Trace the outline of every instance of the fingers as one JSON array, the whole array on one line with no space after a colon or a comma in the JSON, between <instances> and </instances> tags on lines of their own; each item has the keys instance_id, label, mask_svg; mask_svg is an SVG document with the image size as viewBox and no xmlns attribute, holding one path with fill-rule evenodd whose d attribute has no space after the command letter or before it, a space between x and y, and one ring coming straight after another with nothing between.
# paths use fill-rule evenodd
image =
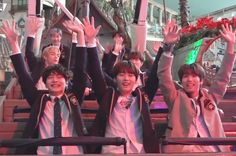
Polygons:
<instances>
[{"instance_id":1,"label":"fingers","mask_svg":"<svg viewBox=\"0 0 236 156\"><path fill-rule=\"evenodd\" d=\"M12 22L12 30L15 30L16 26L16 23L14 19Z\"/></svg>"},{"instance_id":2,"label":"fingers","mask_svg":"<svg viewBox=\"0 0 236 156\"><path fill-rule=\"evenodd\" d=\"M91 20L91 25L94 26L94 17L92 15Z\"/></svg>"},{"instance_id":3,"label":"fingers","mask_svg":"<svg viewBox=\"0 0 236 156\"><path fill-rule=\"evenodd\" d=\"M1 31L7 36L12 28L11 28L8 20L6 21L4 21L2 22Z\"/></svg>"},{"instance_id":4,"label":"fingers","mask_svg":"<svg viewBox=\"0 0 236 156\"><path fill-rule=\"evenodd\" d=\"M83 18L83 23L86 28L88 26L91 25L89 19L89 17L85 17L87 18Z\"/></svg>"},{"instance_id":5,"label":"fingers","mask_svg":"<svg viewBox=\"0 0 236 156\"><path fill-rule=\"evenodd\" d=\"M98 27L97 25L96 32L96 36L98 34L101 28L101 25L99 25Z\"/></svg>"}]
</instances>

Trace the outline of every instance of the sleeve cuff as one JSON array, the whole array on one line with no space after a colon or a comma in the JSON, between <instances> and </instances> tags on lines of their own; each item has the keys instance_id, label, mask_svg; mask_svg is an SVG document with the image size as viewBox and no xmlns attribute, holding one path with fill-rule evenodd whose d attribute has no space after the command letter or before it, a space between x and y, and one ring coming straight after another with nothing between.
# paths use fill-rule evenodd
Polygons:
<instances>
[{"instance_id":1,"label":"sleeve cuff","mask_svg":"<svg viewBox=\"0 0 236 156\"><path fill-rule=\"evenodd\" d=\"M72 40L72 43L76 43L77 44L78 43L77 40Z\"/></svg>"},{"instance_id":2,"label":"sleeve cuff","mask_svg":"<svg viewBox=\"0 0 236 156\"><path fill-rule=\"evenodd\" d=\"M117 56L120 54L114 51L112 51L113 54Z\"/></svg>"},{"instance_id":3,"label":"sleeve cuff","mask_svg":"<svg viewBox=\"0 0 236 156\"><path fill-rule=\"evenodd\" d=\"M17 54L21 54L21 52L17 52L13 53L11 50L10 55L10 56L17 55Z\"/></svg>"},{"instance_id":4,"label":"sleeve cuff","mask_svg":"<svg viewBox=\"0 0 236 156\"><path fill-rule=\"evenodd\" d=\"M35 35L31 34L29 34L28 37L35 38Z\"/></svg>"},{"instance_id":5,"label":"sleeve cuff","mask_svg":"<svg viewBox=\"0 0 236 156\"><path fill-rule=\"evenodd\" d=\"M166 56L167 57L173 57L173 54L171 53L163 53L162 55Z\"/></svg>"},{"instance_id":6,"label":"sleeve cuff","mask_svg":"<svg viewBox=\"0 0 236 156\"><path fill-rule=\"evenodd\" d=\"M92 43L92 44L87 43L86 45L88 48L92 48L96 47L96 43Z\"/></svg>"},{"instance_id":7,"label":"sleeve cuff","mask_svg":"<svg viewBox=\"0 0 236 156\"><path fill-rule=\"evenodd\" d=\"M76 47L86 47L86 45L80 44L79 45L77 42Z\"/></svg>"}]
</instances>

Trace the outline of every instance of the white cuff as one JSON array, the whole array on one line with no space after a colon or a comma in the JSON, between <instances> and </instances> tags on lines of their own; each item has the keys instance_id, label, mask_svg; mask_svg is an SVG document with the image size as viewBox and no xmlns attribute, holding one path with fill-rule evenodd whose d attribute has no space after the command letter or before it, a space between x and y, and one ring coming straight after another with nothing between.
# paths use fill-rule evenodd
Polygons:
<instances>
[{"instance_id":1,"label":"white cuff","mask_svg":"<svg viewBox=\"0 0 236 156\"><path fill-rule=\"evenodd\" d=\"M93 48L96 47L96 43L88 43L85 45L89 48Z\"/></svg>"},{"instance_id":2,"label":"white cuff","mask_svg":"<svg viewBox=\"0 0 236 156\"><path fill-rule=\"evenodd\" d=\"M36 35L30 34L29 33L27 37L30 37L35 38Z\"/></svg>"},{"instance_id":3,"label":"white cuff","mask_svg":"<svg viewBox=\"0 0 236 156\"><path fill-rule=\"evenodd\" d=\"M78 44L77 42L76 47L86 47L86 45L84 44Z\"/></svg>"},{"instance_id":4,"label":"white cuff","mask_svg":"<svg viewBox=\"0 0 236 156\"><path fill-rule=\"evenodd\" d=\"M20 50L19 52L17 52L13 53L11 50L10 55L10 56L17 55L17 54L21 54Z\"/></svg>"},{"instance_id":5,"label":"white cuff","mask_svg":"<svg viewBox=\"0 0 236 156\"><path fill-rule=\"evenodd\" d=\"M117 56L120 54L114 51L112 51L113 54Z\"/></svg>"},{"instance_id":6,"label":"white cuff","mask_svg":"<svg viewBox=\"0 0 236 156\"><path fill-rule=\"evenodd\" d=\"M170 51L170 53L165 52L161 55L164 55L168 57L173 57L173 55Z\"/></svg>"}]
</instances>

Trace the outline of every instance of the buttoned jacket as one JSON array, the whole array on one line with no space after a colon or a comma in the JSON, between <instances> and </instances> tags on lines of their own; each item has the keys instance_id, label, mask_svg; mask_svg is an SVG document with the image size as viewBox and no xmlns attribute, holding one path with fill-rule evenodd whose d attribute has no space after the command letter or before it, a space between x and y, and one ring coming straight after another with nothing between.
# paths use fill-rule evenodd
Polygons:
<instances>
[{"instance_id":1,"label":"buttoned jacket","mask_svg":"<svg viewBox=\"0 0 236 156\"><path fill-rule=\"evenodd\" d=\"M108 120L117 102L117 100L120 95L119 91L114 88L107 86L103 75L102 70L100 67L98 56L96 52L91 48L87 48L88 58L88 69L93 82L94 89L99 105L99 109L92 127L89 131L89 134L95 136L105 136L105 132ZM149 98L153 92L155 93L157 88L152 88L152 90L142 88L138 88L133 92L133 96L136 96L138 101L137 105L141 114L141 118L143 133L142 131L143 137L143 144L145 152L150 153L155 153L159 150L158 146L158 142L151 122L149 106L150 102ZM94 146L90 148L90 153L97 153L101 152L101 146ZM149 94L144 90L149 90Z\"/></svg>"},{"instance_id":2,"label":"buttoned jacket","mask_svg":"<svg viewBox=\"0 0 236 156\"><path fill-rule=\"evenodd\" d=\"M38 138L39 132L39 128L38 126L41 118L44 112L45 105L48 98L46 94L41 91L37 90L35 86L32 78L29 72L26 67L26 65L21 53L10 56L17 74L19 78L19 83L20 83L23 94L31 108L30 116L23 134L23 138ZM71 93L65 93L62 97L69 110L73 120L76 132L78 136L84 135L87 133L86 129L82 120L79 104L74 102L72 98L76 97L80 104L83 100L83 94L87 77L85 73L85 68L87 68L80 63L84 61L80 61L81 56L86 49L81 47L76 49L77 50L76 55L77 59L74 71L73 80L73 85ZM17 152L23 154L36 154L36 148L23 148ZM80 53L82 54L77 54Z\"/></svg>"}]
</instances>

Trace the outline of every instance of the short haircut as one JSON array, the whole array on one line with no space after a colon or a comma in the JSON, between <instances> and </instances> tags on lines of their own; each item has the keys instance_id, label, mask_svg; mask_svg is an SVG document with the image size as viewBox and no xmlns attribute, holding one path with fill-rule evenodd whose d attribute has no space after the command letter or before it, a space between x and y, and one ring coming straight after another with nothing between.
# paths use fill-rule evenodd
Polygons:
<instances>
[{"instance_id":1,"label":"short haircut","mask_svg":"<svg viewBox=\"0 0 236 156\"><path fill-rule=\"evenodd\" d=\"M121 61L120 61L116 63L113 69L113 73L116 78L118 74L121 73L129 73L134 74L136 79L138 78L139 72L138 70L132 62L125 60Z\"/></svg>"},{"instance_id":2,"label":"short haircut","mask_svg":"<svg viewBox=\"0 0 236 156\"><path fill-rule=\"evenodd\" d=\"M205 76L205 71L202 66L196 63L191 63L193 64L183 64L180 68L178 72L178 74L180 81L182 81L183 75L186 74L193 74L197 75L200 79L201 80L203 80Z\"/></svg>"},{"instance_id":3,"label":"short haircut","mask_svg":"<svg viewBox=\"0 0 236 156\"><path fill-rule=\"evenodd\" d=\"M140 52L135 52L137 51L129 53L128 58L128 60L134 59L138 59L142 62L144 62L145 59L144 58L143 54Z\"/></svg>"},{"instance_id":4,"label":"short haircut","mask_svg":"<svg viewBox=\"0 0 236 156\"><path fill-rule=\"evenodd\" d=\"M59 28L53 28L50 30L50 34L51 36L56 33L58 33L61 37L62 35L62 30Z\"/></svg>"},{"instance_id":5,"label":"short haircut","mask_svg":"<svg viewBox=\"0 0 236 156\"><path fill-rule=\"evenodd\" d=\"M62 75L65 79L67 82L68 78L68 72L66 68L59 64L57 64L49 66L43 70L42 77L44 83L46 84L46 81L48 77L52 74L57 74Z\"/></svg>"},{"instance_id":6,"label":"short haircut","mask_svg":"<svg viewBox=\"0 0 236 156\"><path fill-rule=\"evenodd\" d=\"M112 35L112 38L114 38L117 34L123 38L124 40L125 38L125 34L123 32L119 31L115 31Z\"/></svg>"},{"instance_id":7,"label":"short haircut","mask_svg":"<svg viewBox=\"0 0 236 156\"><path fill-rule=\"evenodd\" d=\"M42 57L43 56L51 50L54 50L60 52L60 51L59 47L55 46L49 46L45 48L44 48L42 53Z\"/></svg>"}]
</instances>

